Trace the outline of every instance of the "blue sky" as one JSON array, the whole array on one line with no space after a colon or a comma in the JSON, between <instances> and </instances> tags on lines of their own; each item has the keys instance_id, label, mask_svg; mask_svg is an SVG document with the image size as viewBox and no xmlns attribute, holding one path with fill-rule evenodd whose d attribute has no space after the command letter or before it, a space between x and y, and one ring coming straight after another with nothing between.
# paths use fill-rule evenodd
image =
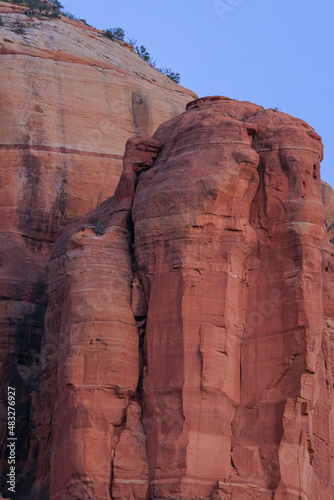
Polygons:
<instances>
[{"instance_id":1,"label":"blue sky","mask_svg":"<svg viewBox=\"0 0 334 500\"><path fill-rule=\"evenodd\" d=\"M75 15L85 18L87 22L98 28L123 27L128 38L133 38L146 47L159 66L168 67L181 74L181 84L197 93L201 97L208 95L224 95L232 98L254 102L267 108L273 107L307 121L322 137L325 147L325 158L322 163L322 178L334 187L334 127L331 119L334 114L333 84L334 74L334 0L326 0L241 0L63 0L64 8Z\"/></svg>"}]
</instances>

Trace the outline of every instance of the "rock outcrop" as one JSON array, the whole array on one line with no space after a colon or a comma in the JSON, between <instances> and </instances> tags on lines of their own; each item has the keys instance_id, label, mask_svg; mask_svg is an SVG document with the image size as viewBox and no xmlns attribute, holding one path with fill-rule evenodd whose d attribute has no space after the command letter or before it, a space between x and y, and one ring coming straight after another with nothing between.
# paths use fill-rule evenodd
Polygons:
<instances>
[{"instance_id":1,"label":"rock outcrop","mask_svg":"<svg viewBox=\"0 0 334 500\"><path fill-rule=\"evenodd\" d=\"M41 391L43 396L41 408L46 408L53 421L53 432L41 422L40 465L35 486L37 499L41 487L48 483L48 474L44 464L51 458L51 478L50 499L81 498L109 498L112 462L119 459L114 450L126 417L126 425L122 440L126 430L131 433L131 421L140 428L140 405L131 399L137 390L139 365L138 334L131 308L131 279L132 275L130 215L135 189L136 173L151 166L159 150L158 141L148 139L144 141L129 141L124 159L124 169L115 195L105 202L88 216L74 221L58 241L49 268L49 309L46 317L45 348L49 363L42 375ZM145 437L139 454L146 460ZM136 456L136 466L143 470L140 458ZM139 440L137 429L133 434L134 439ZM135 163L132 156L135 150L137 154Z\"/></svg>"},{"instance_id":2,"label":"rock outcrop","mask_svg":"<svg viewBox=\"0 0 334 500\"><path fill-rule=\"evenodd\" d=\"M221 97L210 97L191 102L186 112L161 125L153 137L129 141L124 160L124 169L115 196L86 216L71 223L56 245L48 272L49 300L43 360L40 449L38 480L34 488L34 499L42 499L42 486L47 480L47 462L51 452L51 500L80 498L100 500L191 499L332 499L333 491L334 438L333 434L334 306L334 249L325 230L320 174L322 147L320 137L305 122L279 112Z\"/></svg>"},{"instance_id":3,"label":"rock outcrop","mask_svg":"<svg viewBox=\"0 0 334 500\"><path fill-rule=\"evenodd\" d=\"M0 277L1 369L1 422L6 422L6 386L11 385L17 387L17 424L19 443L17 450L18 482L23 495L28 495L35 474L37 450L35 407L39 383L39 359L46 303L44 272L54 244L65 224L73 219L94 209L113 194L121 173L124 148L128 137L138 134L151 135L161 123L184 111L186 103L194 97L193 93L176 84L143 61L126 43L110 40L97 30L66 19L51 20L44 17L30 18L25 15L26 7L0 1L0 14L4 25L0 27L0 114L0 180L1 192ZM5 427L0 440L4 444Z\"/></svg>"},{"instance_id":4,"label":"rock outcrop","mask_svg":"<svg viewBox=\"0 0 334 500\"><path fill-rule=\"evenodd\" d=\"M324 217L326 229L328 233L330 242L334 245L334 192L332 187L326 183L322 181L322 195L324 207Z\"/></svg>"}]
</instances>

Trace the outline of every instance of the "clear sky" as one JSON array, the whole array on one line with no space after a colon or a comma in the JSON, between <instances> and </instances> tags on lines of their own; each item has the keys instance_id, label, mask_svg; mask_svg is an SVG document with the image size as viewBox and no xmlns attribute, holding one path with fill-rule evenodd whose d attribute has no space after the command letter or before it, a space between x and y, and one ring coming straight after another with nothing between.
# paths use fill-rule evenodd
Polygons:
<instances>
[{"instance_id":1,"label":"clear sky","mask_svg":"<svg viewBox=\"0 0 334 500\"><path fill-rule=\"evenodd\" d=\"M88 23L100 29L119 27L125 29L126 37L138 39L138 43L146 47L159 66L168 67L181 74L181 84L197 93L201 97L208 95L223 95L236 99L250 101L268 108L274 107L306 121L322 136L325 147L325 158L322 164L322 178L334 187L334 126L332 120L334 113L333 87L334 73L334 0L113 0L62 0L65 10L86 19Z\"/></svg>"}]
</instances>

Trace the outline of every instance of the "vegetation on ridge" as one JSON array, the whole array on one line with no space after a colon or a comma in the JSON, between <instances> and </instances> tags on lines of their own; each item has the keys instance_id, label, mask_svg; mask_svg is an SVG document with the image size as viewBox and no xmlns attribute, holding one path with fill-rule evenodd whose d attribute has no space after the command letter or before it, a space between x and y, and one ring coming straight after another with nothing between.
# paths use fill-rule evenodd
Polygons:
<instances>
[{"instance_id":1,"label":"vegetation on ridge","mask_svg":"<svg viewBox=\"0 0 334 500\"><path fill-rule=\"evenodd\" d=\"M45 15L52 18L60 18L61 14L61 10L63 7L59 0L50 0L46 1L36 0L14 0L16 1L8 0L2 0L8 3L13 3L15 4L27 6L29 10L25 13L31 16L37 13Z\"/></svg>"},{"instance_id":2,"label":"vegetation on ridge","mask_svg":"<svg viewBox=\"0 0 334 500\"><path fill-rule=\"evenodd\" d=\"M52 18L59 18L63 15L72 20L82 22L84 25L89 26L85 19L78 18L69 12L62 12L63 6L59 0L1 0L10 3L27 6L29 10L25 11L28 16L32 16L38 14L42 14ZM137 40L133 39L128 39L128 43L132 46L138 55L151 66L156 69L162 74L166 76L176 83L180 84L180 74L172 71L170 68L163 68L157 67L156 62L151 56L145 46L141 45L137 45ZM105 31L104 35L112 40L119 40L124 41L125 37L125 33L123 29L119 27L115 28L110 28ZM20 34L24 34L24 29L20 26L15 31ZM0 17L0 26L3 26L3 22Z\"/></svg>"},{"instance_id":3,"label":"vegetation on ridge","mask_svg":"<svg viewBox=\"0 0 334 500\"><path fill-rule=\"evenodd\" d=\"M160 68L156 66L156 61L152 59L150 54L146 48L142 45L138 46L137 44L137 40L133 39L128 39L128 43L134 48L137 53L143 60L147 62L153 67L166 76L175 82L179 84L180 82L180 74L174 72L169 68ZM105 31L105 36L111 39L116 39L124 41L125 37L125 33L123 29L119 27L115 28L110 28Z\"/></svg>"}]
</instances>

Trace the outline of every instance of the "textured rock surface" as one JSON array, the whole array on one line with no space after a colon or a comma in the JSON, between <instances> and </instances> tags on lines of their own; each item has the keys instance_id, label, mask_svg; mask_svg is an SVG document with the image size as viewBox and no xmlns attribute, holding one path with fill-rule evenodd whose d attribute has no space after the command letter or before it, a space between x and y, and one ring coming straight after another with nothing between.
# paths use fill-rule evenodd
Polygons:
<instances>
[{"instance_id":1,"label":"textured rock surface","mask_svg":"<svg viewBox=\"0 0 334 500\"><path fill-rule=\"evenodd\" d=\"M0 29L0 174L1 198L0 261L1 385L6 388L9 383L16 386L18 406L17 424L19 443L17 453L20 487L24 494L28 494L36 467L37 444L34 428L37 424L32 415L38 387L38 363L46 303L44 272L53 245L60 233L60 228L75 217L87 213L113 194L122 169L122 157L127 139L134 134L152 134L161 123L183 111L193 94L162 75L139 58L125 43L109 40L96 30L68 20L49 20L43 17L30 19L23 14L27 7L0 2L0 12L4 25ZM4 423L6 393L2 393L0 412ZM24 35L14 31L23 25Z\"/></svg>"},{"instance_id":2,"label":"textured rock surface","mask_svg":"<svg viewBox=\"0 0 334 500\"><path fill-rule=\"evenodd\" d=\"M184 499L264 500L333 499L334 425L333 395L334 345L334 249L325 230L320 171L322 145L319 136L302 120L248 103L213 96L190 103L185 113L161 125L152 139L130 140L124 159L124 170L116 195L87 216L71 223L56 245L49 273L50 303L48 308L42 393L49 395L41 427L40 448L44 450L33 498L39 499L47 476L47 449L51 449L51 499L81 498L107 500ZM325 215L331 199L331 193L325 199ZM54 415L50 442L50 418Z\"/></svg>"},{"instance_id":3,"label":"textured rock surface","mask_svg":"<svg viewBox=\"0 0 334 500\"><path fill-rule=\"evenodd\" d=\"M49 361L42 374L40 414L47 413L49 418L40 422L39 430L40 448L37 478L33 492L35 498L43 498L45 485L49 484L49 470L45 465L51 460L50 500L84 498L96 499L109 498L111 471L115 464L115 480L122 477L124 467L132 474L139 474L147 468L145 438L141 429L141 407L134 401L129 403L137 388L139 376L138 332L132 311L130 297L132 276L130 211L135 190L136 172L150 167L159 150L159 143L151 139L129 141L124 159L124 169L114 196L106 201L88 216L73 221L57 242L48 271L49 304L46 319L46 337L43 361ZM148 478L139 489L145 498L148 485ZM120 455L133 441L134 455L131 462L131 449ZM48 423L52 415L52 437ZM119 440L119 447L115 456L115 447Z\"/></svg>"},{"instance_id":4,"label":"textured rock surface","mask_svg":"<svg viewBox=\"0 0 334 500\"><path fill-rule=\"evenodd\" d=\"M217 480L223 498L271 498L272 492L279 498L301 498L331 498L329 417L332 400L332 377L324 346L329 344L323 330L322 271L321 251L324 231L319 164L323 154L320 139L304 122L272 110L265 111L247 103L207 99L190 105L185 115L160 128L155 137L165 142L154 168L141 176L134 201L135 245L139 271L149 303L146 334L147 368L143 384L144 418L156 419L156 429L147 437L152 497L209 497Z\"/></svg>"},{"instance_id":5,"label":"textured rock surface","mask_svg":"<svg viewBox=\"0 0 334 500\"><path fill-rule=\"evenodd\" d=\"M324 217L326 229L328 233L330 242L334 245L334 192L332 187L326 183L322 181L322 195L324 207Z\"/></svg>"}]
</instances>

